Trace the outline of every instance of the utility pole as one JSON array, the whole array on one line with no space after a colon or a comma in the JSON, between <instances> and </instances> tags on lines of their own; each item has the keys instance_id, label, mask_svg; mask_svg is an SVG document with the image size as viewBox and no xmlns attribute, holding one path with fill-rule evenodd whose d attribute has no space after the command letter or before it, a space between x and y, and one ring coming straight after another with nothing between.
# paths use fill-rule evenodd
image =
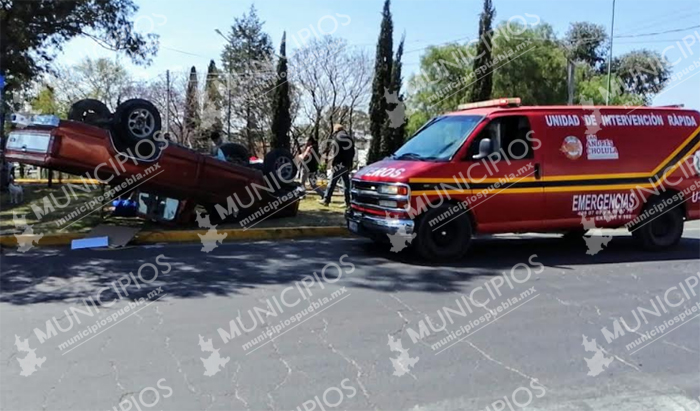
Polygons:
<instances>
[{"instance_id":1,"label":"utility pole","mask_svg":"<svg viewBox=\"0 0 700 411\"><path fill-rule=\"evenodd\" d=\"M165 132L169 134L170 114L170 72L168 69L166 72L166 117Z\"/></svg>"},{"instance_id":2,"label":"utility pole","mask_svg":"<svg viewBox=\"0 0 700 411\"><path fill-rule=\"evenodd\" d=\"M575 64L571 59L567 59L567 82L568 98L567 105L573 105L574 101L575 85Z\"/></svg>"},{"instance_id":3,"label":"utility pole","mask_svg":"<svg viewBox=\"0 0 700 411\"><path fill-rule=\"evenodd\" d=\"M609 105L609 101L611 90L611 68L612 64L613 44L614 33L615 11L615 0L613 0L612 7L612 17L610 39L610 46L608 62L607 85L606 101L606 105Z\"/></svg>"}]
</instances>

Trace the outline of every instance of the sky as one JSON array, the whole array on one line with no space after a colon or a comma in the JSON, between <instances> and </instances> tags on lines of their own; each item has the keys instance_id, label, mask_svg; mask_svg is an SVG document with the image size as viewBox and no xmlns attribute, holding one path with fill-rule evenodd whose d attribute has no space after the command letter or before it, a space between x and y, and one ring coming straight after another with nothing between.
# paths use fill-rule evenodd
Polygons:
<instances>
[{"instance_id":1,"label":"sky","mask_svg":"<svg viewBox=\"0 0 700 411\"><path fill-rule=\"evenodd\" d=\"M251 0L135 0L140 8L136 16L136 26L139 31L160 34L160 49L151 66L145 68L132 65L126 57L119 57L85 38L74 39L67 44L57 62L70 65L86 56L118 59L137 76L144 79L158 77L168 71L184 73L193 65L204 72L210 59L220 62L220 53L226 41L214 31L228 32L233 20L249 10ZM614 55L618 56L636 49L647 48L664 54L672 64L675 77L662 93L653 100L655 105L684 104L687 108L700 109L700 0L616 0ZM383 0L254 0L254 4L267 32L278 50L283 31L287 30L289 54L304 43L303 36L326 31L345 39L351 46L365 48L373 58L379 30ZM418 72L420 57L427 46L456 41L462 43L477 37L478 17L482 7L482 0L392 0L395 46L404 32L406 36L404 64L404 79ZM496 10L496 22L524 19L529 23L538 21L552 25L558 37L563 36L572 21L586 21L603 25L610 32L613 0L492 0Z\"/></svg>"}]
</instances>

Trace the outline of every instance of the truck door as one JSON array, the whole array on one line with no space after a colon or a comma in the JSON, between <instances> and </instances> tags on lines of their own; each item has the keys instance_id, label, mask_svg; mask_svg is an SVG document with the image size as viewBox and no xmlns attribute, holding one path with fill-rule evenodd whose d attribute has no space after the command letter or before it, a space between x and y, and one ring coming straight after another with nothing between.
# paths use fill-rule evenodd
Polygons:
<instances>
[{"instance_id":1,"label":"truck door","mask_svg":"<svg viewBox=\"0 0 700 411\"><path fill-rule=\"evenodd\" d=\"M494 118L469 142L466 153L463 159L466 170L463 174L468 178L473 193L469 202L481 232L502 232L536 230L542 226L544 214L544 190L540 181L541 165L538 149L541 144L532 131L529 118L523 115L507 115Z\"/></svg>"}]
</instances>

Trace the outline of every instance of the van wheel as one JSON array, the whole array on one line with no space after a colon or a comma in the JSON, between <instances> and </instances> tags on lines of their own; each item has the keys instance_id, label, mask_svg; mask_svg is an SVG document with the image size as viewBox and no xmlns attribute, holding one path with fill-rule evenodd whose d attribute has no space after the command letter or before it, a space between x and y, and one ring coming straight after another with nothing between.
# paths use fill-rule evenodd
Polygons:
<instances>
[{"instance_id":1,"label":"van wheel","mask_svg":"<svg viewBox=\"0 0 700 411\"><path fill-rule=\"evenodd\" d=\"M466 254L470 245L473 234L471 218L467 213L463 214L457 217L451 216L447 218L443 217L443 222L436 219L442 215L449 216L449 207L439 207L428 211L422 216L418 225L417 235L413 246L424 259L435 261L446 261L459 259ZM431 226L429 222L434 220L439 221Z\"/></svg>"},{"instance_id":2,"label":"van wheel","mask_svg":"<svg viewBox=\"0 0 700 411\"><path fill-rule=\"evenodd\" d=\"M669 206L664 204L664 199L660 198L656 198L649 202L645 208L645 211L653 208L657 205L665 212L654 215L647 221L631 229L632 236L641 244L644 249L652 251L657 251L669 248L677 245L682 236L684 227L684 220L682 210L674 204Z\"/></svg>"},{"instance_id":3,"label":"van wheel","mask_svg":"<svg viewBox=\"0 0 700 411\"><path fill-rule=\"evenodd\" d=\"M581 228L579 229L575 229L564 232L563 236L562 237L564 241L569 242L577 242L581 240L585 236L588 231L588 230Z\"/></svg>"}]
</instances>

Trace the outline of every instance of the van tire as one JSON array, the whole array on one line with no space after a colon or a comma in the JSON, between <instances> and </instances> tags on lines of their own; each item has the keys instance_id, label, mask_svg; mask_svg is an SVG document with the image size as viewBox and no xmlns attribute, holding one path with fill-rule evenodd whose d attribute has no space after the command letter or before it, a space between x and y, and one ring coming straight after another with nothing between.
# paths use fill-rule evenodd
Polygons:
<instances>
[{"instance_id":1,"label":"van tire","mask_svg":"<svg viewBox=\"0 0 700 411\"><path fill-rule=\"evenodd\" d=\"M298 170L294 162L294 158L288 150L282 148L278 148L271 151L265 155L263 163L263 173L270 178L276 181L281 185L286 186L291 186Z\"/></svg>"},{"instance_id":2,"label":"van tire","mask_svg":"<svg viewBox=\"0 0 700 411\"><path fill-rule=\"evenodd\" d=\"M684 227L684 218L682 210L676 203L669 206L662 206L667 210L659 215L655 215L653 219L641 225L631 229L631 234L641 245L645 249L649 251L660 251L674 246L678 244L682 236ZM647 205L644 210L653 209L656 205L660 205L664 204L664 198L657 197L651 200Z\"/></svg>"},{"instance_id":3,"label":"van tire","mask_svg":"<svg viewBox=\"0 0 700 411\"><path fill-rule=\"evenodd\" d=\"M429 222L445 213L449 212L449 207L440 207L429 210L422 215L418 223L415 241L413 243L414 248L424 259L439 262L458 260L466 254L471 243L473 232L471 217L466 213L454 218L452 217L435 225L436 229L430 226Z\"/></svg>"}]
</instances>

